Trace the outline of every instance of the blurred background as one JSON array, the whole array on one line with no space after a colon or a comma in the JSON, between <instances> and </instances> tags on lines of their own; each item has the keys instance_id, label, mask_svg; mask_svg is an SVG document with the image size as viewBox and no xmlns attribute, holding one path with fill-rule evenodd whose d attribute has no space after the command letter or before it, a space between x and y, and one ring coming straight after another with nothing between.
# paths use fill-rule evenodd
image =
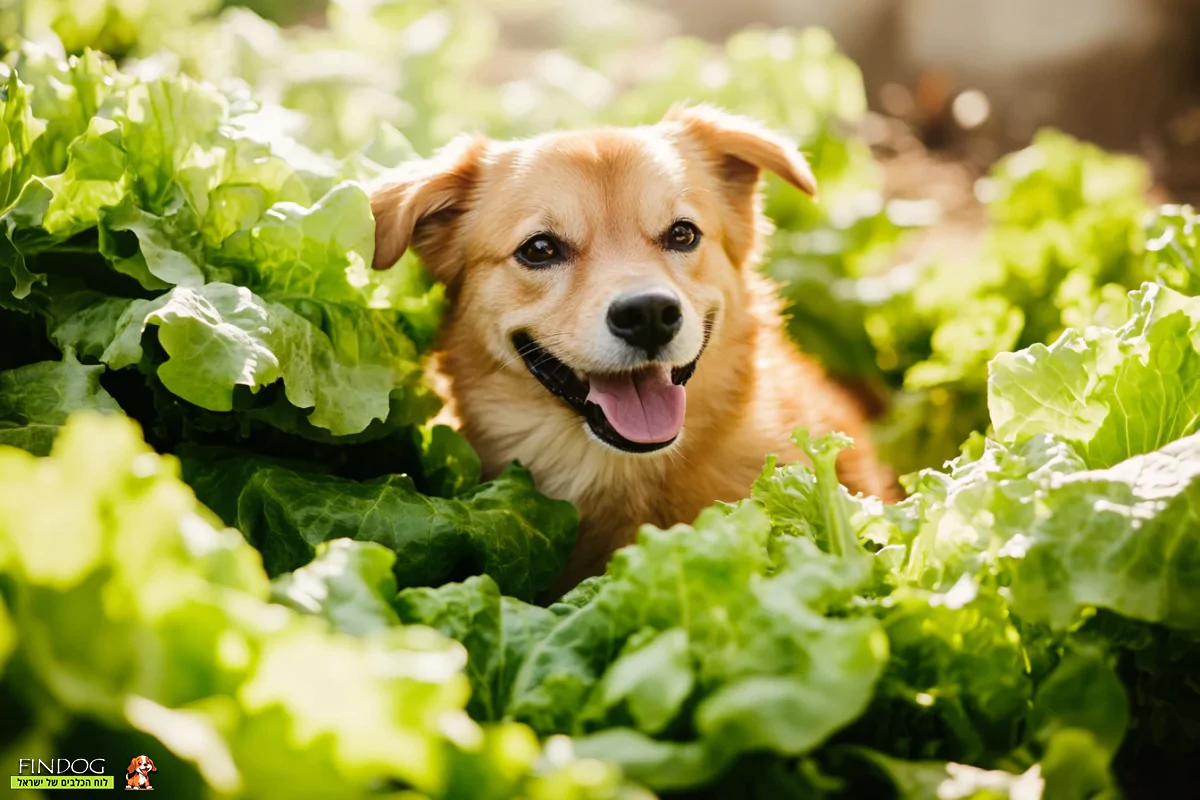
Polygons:
<instances>
[{"instance_id":1,"label":"blurred background","mask_svg":"<svg viewBox=\"0 0 1200 800\"><path fill-rule=\"evenodd\" d=\"M1053 340L1065 326L1122 321L1125 292L1154 275L1145 251L1164 247L1152 209L1162 202L1197 202L1200 193L1200 1L1185 0L441 0L0 0L0 37L12 60L34 58L28 41L59 56L99 50L115 58L123 71L145 78L182 72L222 87L238 124L296 163L361 177L430 151L464 129L513 138L561 127L652 122L678 100L709 101L758 118L798 140L822 184L819 207L770 180L767 210L778 226L765 270L781 284L796 341L865 398L885 452L901 471L941 464L973 430L986 428L986 363L995 353Z\"/></svg>"},{"instance_id":2,"label":"blurred background","mask_svg":"<svg viewBox=\"0 0 1200 800\"><path fill-rule=\"evenodd\" d=\"M408 59L442 50L458 77L503 92L511 116L524 117L538 103L530 84L561 90L573 103L602 107L623 90L660 71L680 49L682 36L719 46L740 30L822 27L861 71L868 109L883 119L867 118L863 131L873 144L887 144L889 119L903 121L925 147L976 168L1028 143L1038 127L1053 126L1107 148L1138 152L1151 161L1157 180L1182 197L1200 194L1200 7L1197 0L797 0L467 0L390 2L375 0L0 0L7 34L20 27L27 35L54 30L70 50L89 46L116 54L143 54L170 41L182 25L240 6L316 45L321 34L299 32L335 29L349 17L378 14L387 27L370 38L390 40L397 61L411 61L407 77L359 75L361 81L403 96L405 84L437 82L421 72L447 66L444 60ZM322 48L325 59L291 66L299 79L352 82L355 71L374 69L352 50L340 53ZM258 29L250 17L226 16L246 42L262 44L274 33ZM516 128L542 128L557 122L543 111ZM712 72L696 78L707 84L718 80ZM580 114L562 109L563 123Z\"/></svg>"}]
</instances>

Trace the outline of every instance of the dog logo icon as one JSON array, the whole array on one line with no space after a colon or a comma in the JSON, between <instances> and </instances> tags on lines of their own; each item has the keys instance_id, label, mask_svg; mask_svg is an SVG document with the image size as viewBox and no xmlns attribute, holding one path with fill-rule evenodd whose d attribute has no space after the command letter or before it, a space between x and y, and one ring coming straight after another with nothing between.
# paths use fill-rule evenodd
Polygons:
<instances>
[{"instance_id":1,"label":"dog logo icon","mask_svg":"<svg viewBox=\"0 0 1200 800\"><path fill-rule=\"evenodd\" d=\"M147 755L141 755L131 760L126 772L126 790L153 790L149 777L150 773L158 771L153 761Z\"/></svg>"}]
</instances>

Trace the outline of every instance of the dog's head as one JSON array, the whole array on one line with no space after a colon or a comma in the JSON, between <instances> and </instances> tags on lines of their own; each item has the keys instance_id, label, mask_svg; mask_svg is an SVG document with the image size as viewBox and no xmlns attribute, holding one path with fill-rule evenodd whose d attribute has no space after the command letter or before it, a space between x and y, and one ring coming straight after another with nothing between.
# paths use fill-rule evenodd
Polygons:
<instances>
[{"instance_id":1,"label":"dog's head","mask_svg":"<svg viewBox=\"0 0 1200 800\"><path fill-rule=\"evenodd\" d=\"M135 773L145 775L151 772L157 772L156 768L152 760L143 754L131 760L126 772L131 775Z\"/></svg>"},{"instance_id":2,"label":"dog's head","mask_svg":"<svg viewBox=\"0 0 1200 800\"><path fill-rule=\"evenodd\" d=\"M411 244L449 291L452 303L449 335L487 354L497 370L519 370L577 411L597 440L620 451L640 453L663 450L678 438L684 420L685 387L710 339L720 335L724 314L743 300L741 272L754 258L761 232L758 186L761 170L770 170L809 194L815 193L814 176L794 145L750 121L707 107L676 109L654 126L554 134L506 144L466 136L377 189L371 201L377 224L374 267L388 269Z\"/></svg>"}]
</instances>

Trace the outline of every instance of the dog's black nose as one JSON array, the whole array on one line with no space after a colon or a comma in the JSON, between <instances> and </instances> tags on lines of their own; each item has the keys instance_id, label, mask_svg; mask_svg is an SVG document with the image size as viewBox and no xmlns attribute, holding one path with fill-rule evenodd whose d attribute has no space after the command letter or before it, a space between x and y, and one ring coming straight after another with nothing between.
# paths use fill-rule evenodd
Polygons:
<instances>
[{"instance_id":1,"label":"dog's black nose","mask_svg":"<svg viewBox=\"0 0 1200 800\"><path fill-rule=\"evenodd\" d=\"M651 358L674 338L682 324L682 313L679 299L673 292L660 289L624 294L613 302L608 311L607 318L608 327L613 334L631 345L642 348Z\"/></svg>"}]
</instances>

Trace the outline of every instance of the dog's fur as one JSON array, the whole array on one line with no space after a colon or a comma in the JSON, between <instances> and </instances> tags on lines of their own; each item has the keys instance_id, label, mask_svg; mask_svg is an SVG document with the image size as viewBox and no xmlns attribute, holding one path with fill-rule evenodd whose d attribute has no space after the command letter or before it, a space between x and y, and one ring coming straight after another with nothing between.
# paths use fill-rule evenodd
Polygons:
<instances>
[{"instance_id":1,"label":"dog's fur","mask_svg":"<svg viewBox=\"0 0 1200 800\"><path fill-rule=\"evenodd\" d=\"M493 475L515 458L531 469L540 491L574 502L581 515L580 540L556 592L602 570L612 551L632 541L638 525L688 522L715 500L733 501L746 496L768 453L777 453L783 462L805 458L789 439L795 428L849 433L857 445L841 454L838 472L847 487L891 498L895 479L876 460L859 403L796 350L786 337L775 291L756 270L767 225L758 191L761 170L770 170L799 189L815 195L815 181L804 159L789 142L748 120L708 107L676 108L655 126L550 134L524 141L502 143L462 136L434 157L383 182L371 200L377 223L375 268L389 268L411 244L448 291L450 310L438 348L437 367L447 380L449 410L482 459L485 475ZM619 291L667 285L683 299L683 327L662 358L674 366L692 361L703 345L705 314L714 313L715 324L687 391L685 426L675 445L661 452L633 456L598 442L576 411L550 393L532 376L511 342L514 331L527 330L546 350L579 372L628 370L636 365L605 329L605 310ZM512 253L531 235L547 230L575 246L570 263L536 271L517 263ZM703 234L700 245L688 254L664 250L661 233L680 217L693 221Z\"/></svg>"}]
</instances>

